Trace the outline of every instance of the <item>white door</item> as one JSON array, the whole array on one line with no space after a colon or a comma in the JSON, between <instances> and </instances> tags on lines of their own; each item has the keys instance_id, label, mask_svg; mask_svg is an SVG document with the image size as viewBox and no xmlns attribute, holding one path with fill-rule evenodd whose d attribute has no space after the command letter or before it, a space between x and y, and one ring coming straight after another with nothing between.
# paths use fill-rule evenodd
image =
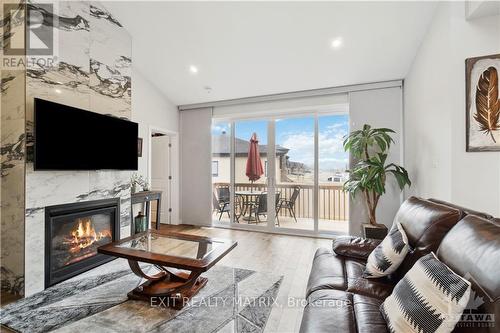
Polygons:
<instances>
[{"instance_id":1,"label":"white door","mask_svg":"<svg viewBox=\"0 0 500 333\"><path fill-rule=\"evenodd\" d=\"M170 223L170 180L171 176L170 157L170 148L171 144L169 135L153 135L151 138L151 154L152 152L151 161L151 189L162 191L162 202L160 210L161 217L160 222L163 223ZM151 206L151 220L156 222L157 211L156 202L153 202Z\"/></svg>"}]
</instances>

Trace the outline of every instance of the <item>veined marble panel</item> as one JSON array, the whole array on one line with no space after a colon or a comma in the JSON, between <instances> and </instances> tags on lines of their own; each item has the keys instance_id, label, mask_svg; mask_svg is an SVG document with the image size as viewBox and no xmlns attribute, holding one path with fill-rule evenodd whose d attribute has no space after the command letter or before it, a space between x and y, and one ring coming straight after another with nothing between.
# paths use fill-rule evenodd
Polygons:
<instances>
[{"instance_id":1,"label":"veined marble panel","mask_svg":"<svg viewBox=\"0 0 500 333\"><path fill-rule=\"evenodd\" d=\"M107 171L101 171L91 172L89 181L90 187L88 194L87 200L92 200L108 198L115 198L120 197L120 221L121 227L125 227L130 226L131 218L131 189L130 180L132 173L131 171Z\"/></svg>"},{"instance_id":2,"label":"veined marble panel","mask_svg":"<svg viewBox=\"0 0 500 333\"><path fill-rule=\"evenodd\" d=\"M1 246L1 283L2 291L7 291L16 294L23 294L24 290L24 202L25 148L24 117L24 94L25 72L20 70L12 71L2 70L1 115L1 206L1 224L0 228Z\"/></svg>"},{"instance_id":3,"label":"veined marble panel","mask_svg":"<svg viewBox=\"0 0 500 333\"><path fill-rule=\"evenodd\" d=\"M101 4L97 2L90 2L90 35L91 39L90 44L90 78L91 100L91 108L97 112L105 114L109 114L130 119L131 114L131 38L129 34L110 12Z\"/></svg>"},{"instance_id":4,"label":"veined marble panel","mask_svg":"<svg viewBox=\"0 0 500 333\"><path fill-rule=\"evenodd\" d=\"M28 147L32 146L33 118L33 101L35 97L92 111L130 119L131 115L130 84L130 70L131 38L118 21L99 3L84 1L54 1L53 13L43 12L54 30L54 61L45 66L33 61L28 61L27 79L26 128ZM130 223L130 180L131 172L110 170L96 171L34 171L29 158L26 168L26 223L25 248L26 294L30 295L44 289L44 249L45 207L51 205L120 197L120 205L121 237L127 236ZM28 2L34 9L47 1L36 0Z\"/></svg>"},{"instance_id":5,"label":"veined marble panel","mask_svg":"<svg viewBox=\"0 0 500 333\"><path fill-rule=\"evenodd\" d=\"M28 133L32 133L33 109L33 101L35 97L88 110L90 106L89 83L89 73L90 69L89 54L90 37L89 26L89 3L84 1L66 2L52 2L54 13L47 12L43 6L47 1L32 1L28 3L32 10L39 10L46 20L43 22L52 28L54 39L54 54L49 61L36 61L42 57L35 55L27 55L27 111ZM33 137L29 134L28 138Z\"/></svg>"},{"instance_id":6,"label":"veined marble panel","mask_svg":"<svg viewBox=\"0 0 500 333\"><path fill-rule=\"evenodd\" d=\"M24 198L25 152L25 81L26 69L24 65L25 57L21 55L15 58L24 61L17 66L9 68L3 66L4 47L10 45L13 37L17 39L18 34L23 34L25 29L24 6L20 1L4 1L0 10L0 36L2 63L1 75L0 110L0 216L0 282L2 292L8 292L22 295L24 290ZM5 12L3 5L9 3L20 10Z\"/></svg>"},{"instance_id":7,"label":"veined marble panel","mask_svg":"<svg viewBox=\"0 0 500 333\"><path fill-rule=\"evenodd\" d=\"M26 167L26 210L25 233L25 280L26 296L31 295L44 289L44 278L45 222L45 207L53 205L70 203L78 201L81 195L89 192L89 171L33 171L33 163L28 163Z\"/></svg>"}]
</instances>

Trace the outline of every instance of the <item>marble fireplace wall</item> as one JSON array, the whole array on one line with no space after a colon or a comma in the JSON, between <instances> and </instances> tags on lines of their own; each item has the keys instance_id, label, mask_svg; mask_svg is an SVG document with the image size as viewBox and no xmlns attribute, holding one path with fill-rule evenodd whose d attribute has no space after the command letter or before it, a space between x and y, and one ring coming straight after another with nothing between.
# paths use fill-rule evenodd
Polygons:
<instances>
[{"instance_id":1,"label":"marble fireplace wall","mask_svg":"<svg viewBox=\"0 0 500 333\"><path fill-rule=\"evenodd\" d=\"M1 116L0 129L1 144L0 195L1 200L0 209L0 256L0 275L2 292L7 292L15 294L22 294L24 289L24 207L25 143L25 92L26 72L24 55L13 57L7 54L5 57L17 60L11 65L4 65L4 55L4 50L14 39L18 39L23 34L25 29L24 6L21 1L7 1L17 10L4 12L4 1L1 6L0 39L2 54L0 112Z\"/></svg>"},{"instance_id":2,"label":"marble fireplace wall","mask_svg":"<svg viewBox=\"0 0 500 333\"><path fill-rule=\"evenodd\" d=\"M25 234L25 294L30 295L44 289L44 249L45 207L52 205L116 197L120 197L121 219L121 237L127 236L130 231L130 179L132 171L34 171L32 160L33 101L36 97L104 114L130 119L131 115L131 37L117 19L101 3L89 1L75 1L61 2L53 2L53 12L42 12L45 18L44 23L53 25L54 37L54 61L50 66L28 60L33 56L28 54L26 88L26 128L27 140ZM44 1L29 1L27 5L38 9ZM89 132L83 132L82 136L93 135Z\"/></svg>"}]
</instances>

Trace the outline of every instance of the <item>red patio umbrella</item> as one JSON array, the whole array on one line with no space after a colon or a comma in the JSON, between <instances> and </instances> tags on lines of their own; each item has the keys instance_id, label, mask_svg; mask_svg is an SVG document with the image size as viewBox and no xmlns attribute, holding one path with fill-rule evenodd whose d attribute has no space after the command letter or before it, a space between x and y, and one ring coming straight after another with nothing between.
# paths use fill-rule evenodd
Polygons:
<instances>
[{"instance_id":1,"label":"red patio umbrella","mask_svg":"<svg viewBox=\"0 0 500 333\"><path fill-rule=\"evenodd\" d=\"M253 134L250 140L248 156L246 167L246 175L252 183L260 178L264 173L259 151L257 135L258 134L254 133ZM252 188L253 191L253 185Z\"/></svg>"}]
</instances>

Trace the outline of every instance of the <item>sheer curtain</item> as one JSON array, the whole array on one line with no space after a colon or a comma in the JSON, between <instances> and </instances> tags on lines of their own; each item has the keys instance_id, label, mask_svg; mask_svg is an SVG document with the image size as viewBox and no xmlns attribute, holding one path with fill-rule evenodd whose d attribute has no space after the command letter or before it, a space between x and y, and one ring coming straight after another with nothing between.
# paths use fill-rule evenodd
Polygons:
<instances>
[{"instance_id":1,"label":"sheer curtain","mask_svg":"<svg viewBox=\"0 0 500 333\"><path fill-rule=\"evenodd\" d=\"M181 154L180 174L181 180L181 220L183 224L206 225L211 225L211 141L211 132L212 108L203 108L201 109L188 110L180 112Z\"/></svg>"}]
</instances>

